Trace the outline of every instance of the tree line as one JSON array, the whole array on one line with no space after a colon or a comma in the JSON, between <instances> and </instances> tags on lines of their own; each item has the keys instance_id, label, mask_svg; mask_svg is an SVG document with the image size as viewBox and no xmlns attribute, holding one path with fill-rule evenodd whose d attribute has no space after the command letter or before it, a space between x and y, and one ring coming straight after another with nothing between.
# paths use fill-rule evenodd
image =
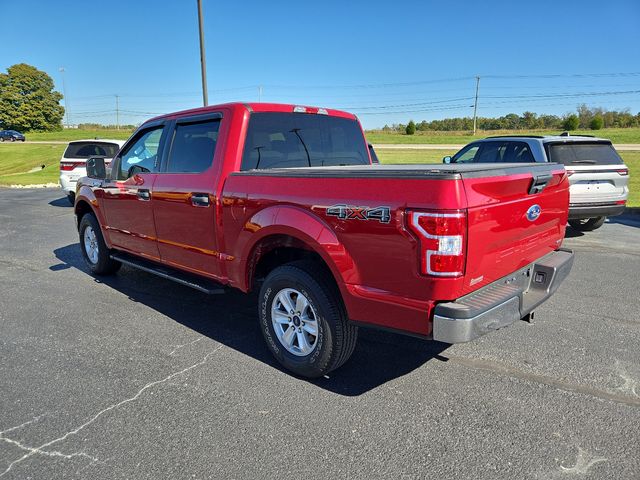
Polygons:
<instances>
[{"instance_id":1,"label":"tree line","mask_svg":"<svg viewBox=\"0 0 640 480\"><path fill-rule=\"evenodd\" d=\"M540 115L528 111L521 114L511 113L497 118L483 117L477 117L477 128L481 130L533 130L537 129L558 130L566 130L587 129L598 130L602 128L619 128L640 127L640 112L634 115L627 109L622 111L610 110L598 107L589 107L585 104L578 106L576 113L569 113L561 116L545 114ZM473 129L473 119L469 117L457 117L438 120L416 122L412 120L405 124L399 124L385 125L381 130L387 132L399 132L411 135L417 131L468 131Z\"/></svg>"}]
</instances>

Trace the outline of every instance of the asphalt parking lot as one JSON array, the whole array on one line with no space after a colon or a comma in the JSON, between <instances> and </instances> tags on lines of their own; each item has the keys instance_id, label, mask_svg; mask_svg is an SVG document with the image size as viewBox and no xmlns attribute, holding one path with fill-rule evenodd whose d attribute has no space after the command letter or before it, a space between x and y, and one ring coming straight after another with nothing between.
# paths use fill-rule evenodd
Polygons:
<instances>
[{"instance_id":1,"label":"asphalt parking lot","mask_svg":"<svg viewBox=\"0 0 640 480\"><path fill-rule=\"evenodd\" d=\"M302 381L281 370L270 357L257 326L252 300L237 293L212 297L126 267L116 276L100 280L88 275L81 258L71 209L58 190L0 190L0 479L316 478L640 479L640 320L637 282L640 269L640 217L619 218L584 236L569 229L565 245L576 250L576 261L570 277L551 300L537 310L534 324L521 323L469 344L448 346L364 329L354 356L346 366L317 382Z\"/></svg>"}]
</instances>

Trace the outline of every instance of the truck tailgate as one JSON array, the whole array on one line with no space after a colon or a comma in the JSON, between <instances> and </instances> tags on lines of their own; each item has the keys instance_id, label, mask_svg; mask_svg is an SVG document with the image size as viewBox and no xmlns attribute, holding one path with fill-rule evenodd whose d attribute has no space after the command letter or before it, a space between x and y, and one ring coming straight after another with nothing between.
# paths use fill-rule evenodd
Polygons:
<instances>
[{"instance_id":1,"label":"truck tailgate","mask_svg":"<svg viewBox=\"0 0 640 480\"><path fill-rule=\"evenodd\" d=\"M504 172L496 171L496 176L475 177L474 172L461 173L467 198L468 218L467 261L462 295L466 294L521 268L560 247L564 236L568 212L569 186L564 168L559 164L547 164L505 165Z\"/></svg>"}]
</instances>

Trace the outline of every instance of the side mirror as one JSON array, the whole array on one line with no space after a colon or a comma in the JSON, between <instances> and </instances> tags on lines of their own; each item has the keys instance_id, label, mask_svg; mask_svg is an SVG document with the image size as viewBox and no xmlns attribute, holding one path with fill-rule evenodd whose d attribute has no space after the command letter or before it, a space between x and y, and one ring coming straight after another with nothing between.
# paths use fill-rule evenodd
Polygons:
<instances>
[{"instance_id":1,"label":"side mirror","mask_svg":"<svg viewBox=\"0 0 640 480\"><path fill-rule=\"evenodd\" d=\"M105 162L103 157L92 157L87 160L86 165L87 176L94 179L102 180L106 179L106 169Z\"/></svg>"},{"instance_id":2,"label":"side mirror","mask_svg":"<svg viewBox=\"0 0 640 480\"><path fill-rule=\"evenodd\" d=\"M452 163L452 157L450 156L445 156L442 161L444 162L442 163L448 164Z\"/></svg>"}]
</instances>

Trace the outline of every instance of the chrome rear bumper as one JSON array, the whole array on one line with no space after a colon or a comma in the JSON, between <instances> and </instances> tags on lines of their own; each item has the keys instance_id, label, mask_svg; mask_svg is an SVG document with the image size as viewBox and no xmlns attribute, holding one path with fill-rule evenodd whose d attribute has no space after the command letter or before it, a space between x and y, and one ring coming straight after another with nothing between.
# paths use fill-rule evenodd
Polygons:
<instances>
[{"instance_id":1,"label":"chrome rear bumper","mask_svg":"<svg viewBox=\"0 0 640 480\"><path fill-rule=\"evenodd\" d=\"M546 255L535 262L472 293L454 301L438 304L435 309L433 325L433 340L454 344L467 342L485 334L507 326L524 317L553 294L568 275L572 267L574 255L572 251L567 249L560 249Z\"/></svg>"}]
</instances>

